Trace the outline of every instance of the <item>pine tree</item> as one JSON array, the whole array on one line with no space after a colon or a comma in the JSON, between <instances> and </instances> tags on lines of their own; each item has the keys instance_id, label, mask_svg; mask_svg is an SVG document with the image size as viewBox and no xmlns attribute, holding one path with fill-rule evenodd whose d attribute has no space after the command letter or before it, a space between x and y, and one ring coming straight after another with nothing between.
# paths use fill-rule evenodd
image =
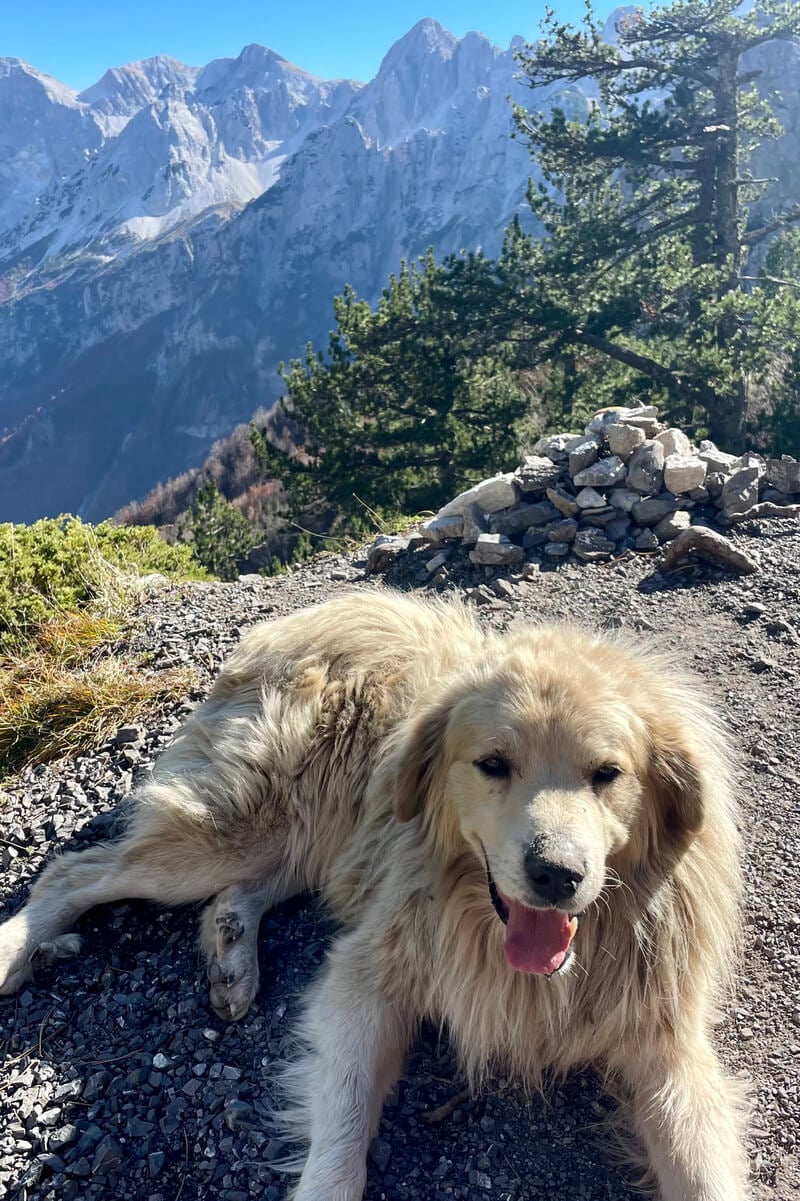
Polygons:
<instances>
[{"instance_id":1,"label":"pine tree","mask_svg":"<svg viewBox=\"0 0 800 1201\"><path fill-rule=\"evenodd\" d=\"M182 531L183 538L191 542L196 557L203 566L223 580L235 580L243 563L254 548L257 540L254 528L243 512L224 498L213 478L208 478L200 488L190 511L185 518Z\"/></svg>"},{"instance_id":2,"label":"pine tree","mask_svg":"<svg viewBox=\"0 0 800 1201\"><path fill-rule=\"evenodd\" d=\"M336 329L331 333L327 356L308 347L305 361L294 361L283 373L288 392L281 413L303 431L302 450L290 458L275 450L264 432L253 430L254 444L265 474L282 478L294 514L325 505L348 517L351 527L366 510L411 513L436 506L482 476L513 461L516 450L515 425L528 406L512 372L509 354L489 318L504 290L494 264L480 255L461 256L437 265L431 253L418 266L403 265L373 308L348 287L335 302Z\"/></svg>"},{"instance_id":3,"label":"pine tree","mask_svg":"<svg viewBox=\"0 0 800 1201\"><path fill-rule=\"evenodd\" d=\"M559 364L578 362L595 402L645 394L666 397L674 412L689 419L697 404L705 411L712 436L730 448L743 444L749 388L767 386L775 348L786 337L789 312L796 298L766 294L747 277L748 250L780 226L800 218L800 208L778 215L762 228L748 229L748 205L770 181L753 179L747 164L756 144L780 131L770 106L757 92L758 71L746 69L742 56L769 40L794 38L800 31L800 6L792 0L764 0L744 14L737 0L679 0L648 12L638 9L619 22L617 46L605 43L589 1L581 29L563 25L549 10L542 43L527 47L518 60L532 88L561 85L549 111L514 110L518 130L542 167L543 183L529 189L529 202L546 231L540 243L516 237L517 310L528 315L527 329L533 358ZM586 115L568 115L568 85L589 78L598 81L597 99Z\"/></svg>"}]
</instances>

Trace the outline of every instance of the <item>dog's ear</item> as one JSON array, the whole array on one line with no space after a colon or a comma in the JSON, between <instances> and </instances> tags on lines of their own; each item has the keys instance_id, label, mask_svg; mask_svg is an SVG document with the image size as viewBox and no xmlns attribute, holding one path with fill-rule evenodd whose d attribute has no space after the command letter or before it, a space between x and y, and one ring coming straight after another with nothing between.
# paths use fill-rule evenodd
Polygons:
<instances>
[{"instance_id":1,"label":"dog's ear","mask_svg":"<svg viewBox=\"0 0 800 1201\"><path fill-rule=\"evenodd\" d=\"M648 775L649 790L653 807L651 819L655 821L660 842L680 852L702 825L704 817L704 773L701 764L700 749L696 741L697 734L684 719L662 714L651 728L651 750Z\"/></svg>"},{"instance_id":2,"label":"dog's ear","mask_svg":"<svg viewBox=\"0 0 800 1201\"><path fill-rule=\"evenodd\" d=\"M422 810L434 780L441 756L451 707L446 704L438 704L430 707L414 720L406 731L394 758L393 769L394 807L395 816L400 823L413 820Z\"/></svg>"}]
</instances>

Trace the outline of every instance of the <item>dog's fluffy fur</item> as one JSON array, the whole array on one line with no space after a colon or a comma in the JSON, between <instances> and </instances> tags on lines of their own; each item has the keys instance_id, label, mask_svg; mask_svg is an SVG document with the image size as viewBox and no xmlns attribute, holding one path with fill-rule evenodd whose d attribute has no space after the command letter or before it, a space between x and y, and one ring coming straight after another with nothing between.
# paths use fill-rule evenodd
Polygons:
<instances>
[{"instance_id":1,"label":"dog's fluffy fur","mask_svg":"<svg viewBox=\"0 0 800 1201\"><path fill-rule=\"evenodd\" d=\"M729 745L697 689L662 656L567 627L532 627L501 636L483 633L465 607L377 593L356 593L253 629L226 663L208 701L192 715L139 793L129 832L120 842L57 858L45 871L25 908L0 928L0 993L18 990L37 964L78 950L70 925L91 905L132 896L174 905L213 897L203 916L201 937L215 1010L233 1020L245 1014L258 988L256 933L264 909L304 889L319 890L344 928L311 995L302 1030L305 1051L291 1070L292 1119L308 1146L296 1201L358 1201L364 1189L366 1152L384 1101L422 1018L446 1021L474 1083L497 1066L536 1088L544 1073L593 1063L628 1101L631 1121L664 1201L742 1201L748 1194L736 1091L721 1069L708 1037L713 1008L734 967L740 885ZM515 929L522 928L522 960L544 953L529 930L541 919L556 928L552 976L514 957ZM538 864L567 874L566 895L543 901L528 858L535 850ZM577 934L566 952L563 921L580 912Z\"/></svg>"}]
</instances>

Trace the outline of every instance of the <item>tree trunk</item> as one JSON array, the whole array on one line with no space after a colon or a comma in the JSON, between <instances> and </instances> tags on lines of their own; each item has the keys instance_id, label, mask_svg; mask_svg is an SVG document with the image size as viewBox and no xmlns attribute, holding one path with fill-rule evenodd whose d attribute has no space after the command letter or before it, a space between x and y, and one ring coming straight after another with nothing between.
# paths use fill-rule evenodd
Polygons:
<instances>
[{"instance_id":1,"label":"tree trunk","mask_svg":"<svg viewBox=\"0 0 800 1201\"><path fill-rule=\"evenodd\" d=\"M714 404L708 406L709 424L709 437L723 450L730 453L742 453L746 448L747 388L743 374L733 392L726 396L719 396Z\"/></svg>"}]
</instances>

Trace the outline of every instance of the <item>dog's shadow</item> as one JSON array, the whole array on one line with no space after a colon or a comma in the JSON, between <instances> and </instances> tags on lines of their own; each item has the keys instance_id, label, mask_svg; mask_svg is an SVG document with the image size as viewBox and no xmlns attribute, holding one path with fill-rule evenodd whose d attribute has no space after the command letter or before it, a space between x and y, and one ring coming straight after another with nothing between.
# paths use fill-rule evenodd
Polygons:
<instances>
[{"instance_id":1,"label":"dog's shadow","mask_svg":"<svg viewBox=\"0 0 800 1201\"><path fill-rule=\"evenodd\" d=\"M238 1024L223 1024L209 1007L205 974L196 946L197 911L165 911L138 901L89 911L77 926L85 941L81 955L45 970L15 998L0 999L0 1027L3 1039L0 1087L0 1148L11 1195L98 1196L179 1196L182 1201L260 1197L273 1201L286 1196L288 1180L278 1167L292 1152L275 1133L270 1117L280 1103L276 1068L293 1052L293 1032L307 987L321 969L334 930L312 897L301 897L276 908L263 919L260 943L261 988L248 1016ZM476 1096L469 1096L444 1033L425 1027L386 1106L370 1155L366 1201L434 1201L454 1197L524 1201L559 1194L608 1201L634 1201L612 1160L602 1120L612 1107L589 1076L577 1075L552 1091L547 1102L526 1096L499 1076ZM122 832L127 810L125 804L85 825L62 849L75 849ZM22 887L5 913L23 903Z\"/></svg>"}]
</instances>

